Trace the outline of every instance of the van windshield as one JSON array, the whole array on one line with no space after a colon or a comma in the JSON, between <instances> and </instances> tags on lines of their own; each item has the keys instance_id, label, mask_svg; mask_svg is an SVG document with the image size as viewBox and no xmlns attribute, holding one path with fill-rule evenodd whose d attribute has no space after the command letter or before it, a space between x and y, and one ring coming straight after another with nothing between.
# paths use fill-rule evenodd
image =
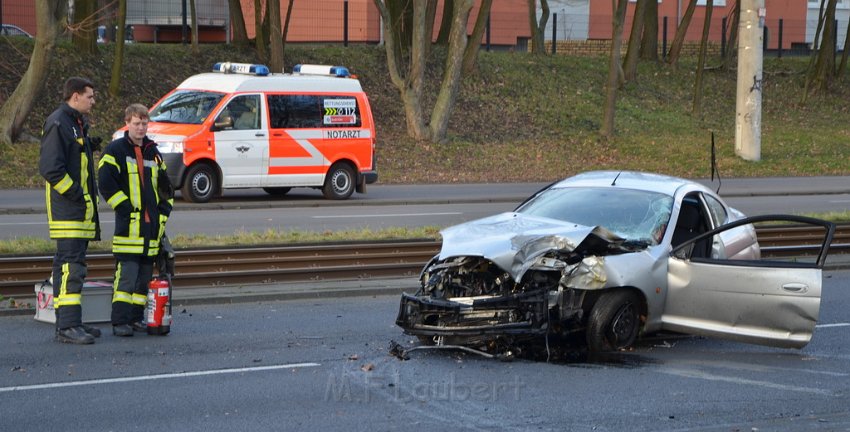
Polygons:
<instances>
[{"instance_id":1,"label":"van windshield","mask_svg":"<svg viewBox=\"0 0 850 432\"><path fill-rule=\"evenodd\" d=\"M190 124L202 124L223 97L223 93L189 90L181 90L173 93L159 104L153 108L150 114L150 120L154 122Z\"/></svg>"}]
</instances>

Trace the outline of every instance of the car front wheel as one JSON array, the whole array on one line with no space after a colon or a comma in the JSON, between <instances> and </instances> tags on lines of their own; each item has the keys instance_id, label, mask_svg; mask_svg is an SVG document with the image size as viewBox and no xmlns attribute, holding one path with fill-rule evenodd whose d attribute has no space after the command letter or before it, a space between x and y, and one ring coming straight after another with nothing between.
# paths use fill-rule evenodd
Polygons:
<instances>
[{"instance_id":1,"label":"car front wheel","mask_svg":"<svg viewBox=\"0 0 850 432\"><path fill-rule=\"evenodd\" d=\"M216 172L214 168L206 164L201 163L190 168L188 172L181 191L185 200L196 203L205 203L211 200L217 192L218 186L218 181Z\"/></svg>"},{"instance_id":2,"label":"car front wheel","mask_svg":"<svg viewBox=\"0 0 850 432\"><path fill-rule=\"evenodd\" d=\"M586 336L589 352L596 352L614 351L626 348L632 345L637 337L640 326L640 305L639 298L633 291L625 290L617 290L602 294L593 307L589 316Z\"/></svg>"}]
</instances>

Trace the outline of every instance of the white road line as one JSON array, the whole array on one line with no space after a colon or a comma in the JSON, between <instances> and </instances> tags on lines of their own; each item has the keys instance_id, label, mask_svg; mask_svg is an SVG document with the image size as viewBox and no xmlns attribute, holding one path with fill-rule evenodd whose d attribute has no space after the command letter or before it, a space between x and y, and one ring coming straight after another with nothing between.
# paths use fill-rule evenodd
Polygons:
<instances>
[{"instance_id":1,"label":"white road line","mask_svg":"<svg viewBox=\"0 0 850 432\"><path fill-rule=\"evenodd\" d=\"M835 396L835 393L829 390L822 389L781 384L768 381L752 380L735 377L711 374L696 370L676 369L657 369L663 373L682 377L700 379L710 381L716 381L744 385L751 385L787 391L791 391L816 394L827 396Z\"/></svg>"},{"instance_id":2,"label":"white road line","mask_svg":"<svg viewBox=\"0 0 850 432\"><path fill-rule=\"evenodd\" d=\"M321 366L317 363L295 363L288 364L241 368L188 372L130 377L78 381L62 382L23 386L0 387L0 393L5 392L34 390L91 385L95 385L128 382L190 377L251 372L285 369L291 369Z\"/></svg>"},{"instance_id":3,"label":"white road line","mask_svg":"<svg viewBox=\"0 0 850 432\"><path fill-rule=\"evenodd\" d=\"M824 328L843 327L850 326L850 323L835 323L831 324L824 324L816 325L816 328Z\"/></svg>"},{"instance_id":4,"label":"white road line","mask_svg":"<svg viewBox=\"0 0 850 432\"><path fill-rule=\"evenodd\" d=\"M829 203L850 203L850 200L830 200Z\"/></svg>"},{"instance_id":5,"label":"white road line","mask_svg":"<svg viewBox=\"0 0 850 432\"><path fill-rule=\"evenodd\" d=\"M442 212L440 213L423 213L401 214L384 214L376 215L372 214L358 215L340 215L318 216L312 216L312 218L317 219L345 218L365 218L378 216L383 217L401 217L424 216L458 215L464 214L461 212Z\"/></svg>"}]
</instances>

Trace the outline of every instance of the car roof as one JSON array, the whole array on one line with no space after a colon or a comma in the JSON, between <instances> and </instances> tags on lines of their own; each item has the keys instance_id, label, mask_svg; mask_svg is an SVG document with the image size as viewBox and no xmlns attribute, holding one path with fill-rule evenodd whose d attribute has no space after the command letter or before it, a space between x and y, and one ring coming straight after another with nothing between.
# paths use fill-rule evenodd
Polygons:
<instances>
[{"instance_id":1,"label":"car roof","mask_svg":"<svg viewBox=\"0 0 850 432\"><path fill-rule=\"evenodd\" d=\"M681 188L686 187L690 190L699 190L714 195L709 189L698 183L684 179L660 174L631 171L589 171L563 180L554 184L552 188L581 187L602 187L606 188L617 187L662 193L673 197Z\"/></svg>"},{"instance_id":2,"label":"car roof","mask_svg":"<svg viewBox=\"0 0 850 432\"><path fill-rule=\"evenodd\" d=\"M187 89L213 91L226 93L245 92L362 92L362 87L357 79L310 75L286 74L271 74L267 76L258 76L242 74L202 73L188 78L179 85L177 89Z\"/></svg>"}]
</instances>

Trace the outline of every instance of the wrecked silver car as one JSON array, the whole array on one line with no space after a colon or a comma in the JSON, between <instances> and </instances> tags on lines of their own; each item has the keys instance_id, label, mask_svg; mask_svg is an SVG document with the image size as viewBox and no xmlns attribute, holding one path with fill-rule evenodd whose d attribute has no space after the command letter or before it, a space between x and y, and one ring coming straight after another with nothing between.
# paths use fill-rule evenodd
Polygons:
<instances>
[{"instance_id":1,"label":"wrecked silver car","mask_svg":"<svg viewBox=\"0 0 850 432\"><path fill-rule=\"evenodd\" d=\"M532 196L513 211L443 229L441 251L423 269L417 294L403 294L396 324L427 344L464 346L489 351L527 340L555 335L582 339L591 353L629 348L640 335L665 330L723 338L778 347L801 348L811 339L820 308L821 272L835 226L817 219L784 215L749 218L725 204L717 194L696 182L655 174L613 171L585 173L553 184ZM821 227L824 237L819 249L809 257L763 259L754 223L799 223Z\"/></svg>"}]
</instances>

